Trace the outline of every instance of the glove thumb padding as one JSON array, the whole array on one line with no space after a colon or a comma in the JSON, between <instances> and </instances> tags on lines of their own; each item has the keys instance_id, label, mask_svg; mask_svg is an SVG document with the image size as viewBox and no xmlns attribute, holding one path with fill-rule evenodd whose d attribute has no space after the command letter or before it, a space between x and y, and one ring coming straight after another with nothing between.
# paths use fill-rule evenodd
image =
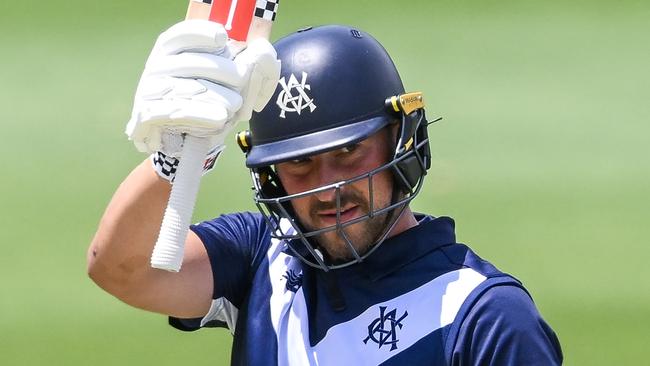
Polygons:
<instances>
[{"instance_id":1,"label":"glove thumb padding","mask_svg":"<svg viewBox=\"0 0 650 366\"><path fill-rule=\"evenodd\" d=\"M235 121L249 120L253 110L258 111L262 110L274 93L280 76L280 71L281 65L276 52L272 45L266 39L257 39L249 43L246 49L239 54L234 60L238 67L245 68L250 74L249 81L241 91L242 96L244 100L244 104L235 117Z\"/></svg>"},{"instance_id":2,"label":"glove thumb padding","mask_svg":"<svg viewBox=\"0 0 650 366\"><path fill-rule=\"evenodd\" d=\"M250 119L253 109L258 110L262 109L274 93L280 74L280 66L275 49L267 40L259 39L252 42L233 59L230 55L239 50L235 44L231 45L222 26L212 22L194 20L181 22L167 30L158 38L145 67L136 92L132 114L125 131L140 151L146 152L163 151L166 155L178 157L176 149L167 147L163 140L167 134L182 134L208 138L212 145L222 144L228 134L239 121Z\"/></svg>"}]
</instances>

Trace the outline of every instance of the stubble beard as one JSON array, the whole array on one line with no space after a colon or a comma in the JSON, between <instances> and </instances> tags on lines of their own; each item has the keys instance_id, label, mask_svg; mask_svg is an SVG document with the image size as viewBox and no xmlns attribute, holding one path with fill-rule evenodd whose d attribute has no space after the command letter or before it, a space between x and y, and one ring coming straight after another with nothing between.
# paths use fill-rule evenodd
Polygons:
<instances>
[{"instance_id":1,"label":"stubble beard","mask_svg":"<svg viewBox=\"0 0 650 366\"><path fill-rule=\"evenodd\" d=\"M315 239L319 248L323 248L327 255L328 260L334 264L351 261L355 259L352 248L356 251L359 256L365 255L381 237L385 230L386 226L387 213L384 213L341 229L344 235L339 231L333 231L318 235ZM346 238L350 241L349 245Z\"/></svg>"},{"instance_id":2,"label":"stubble beard","mask_svg":"<svg viewBox=\"0 0 650 366\"><path fill-rule=\"evenodd\" d=\"M358 222L354 224L338 229L334 229L330 231L316 235L311 239L323 253L328 261L333 264L347 262L355 259L352 247L360 257L366 254L384 234L388 223L388 219L392 216L389 211ZM350 203L357 205L360 212L360 216L368 215L370 211L368 200L357 192L347 192L340 195L341 208ZM310 222L303 224L308 231L312 231L324 228L322 227L317 227L311 223L318 221L315 213L322 209L335 208L336 204L320 202L313 204L309 211ZM385 207L376 205L380 202L375 201L375 207Z\"/></svg>"}]
</instances>

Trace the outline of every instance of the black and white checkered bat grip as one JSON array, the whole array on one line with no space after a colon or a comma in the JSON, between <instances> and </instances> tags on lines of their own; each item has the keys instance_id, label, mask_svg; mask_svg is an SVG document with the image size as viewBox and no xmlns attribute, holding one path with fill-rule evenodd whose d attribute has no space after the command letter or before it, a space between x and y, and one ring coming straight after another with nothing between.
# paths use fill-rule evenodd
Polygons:
<instances>
[{"instance_id":1,"label":"black and white checkered bat grip","mask_svg":"<svg viewBox=\"0 0 650 366\"><path fill-rule=\"evenodd\" d=\"M279 4L279 0L256 0L256 6L254 14L256 17L271 21L274 21L276 16Z\"/></svg>"},{"instance_id":2,"label":"black and white checkered bat grip","mask_svg":"<svg viewBox=\"0 0 650 366\"><path fill-rule=\"evenodd\" d=\"M256 0L256 5L254 15L259 18L265 19L270 21L274 21L276 16L279 4L279 0ZM210 5L212 4L212 0L193 0L193 1Z\"/></svg>"}]
</instances>

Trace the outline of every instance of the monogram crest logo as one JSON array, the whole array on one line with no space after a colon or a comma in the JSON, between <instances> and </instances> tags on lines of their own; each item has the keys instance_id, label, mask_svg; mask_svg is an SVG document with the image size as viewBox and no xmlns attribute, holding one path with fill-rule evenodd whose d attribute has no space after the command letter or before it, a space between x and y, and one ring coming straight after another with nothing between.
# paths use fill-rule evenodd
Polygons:
<instances>
[{"instance_id":1,"label":"monogram crest logo","mask_svg":"<svg viewBox=\"0 0 650 366\"><path fill-rule=\"evenodd\" d=\"M296 274L294 270L289 270L282 276L287 280L286 285L286 290L296 293L301 286L302 285L302 281L303 275L301 271L299 274Z\"/></svg>"},{"instance_id":2,"label":"monogram crest logo","mask_svg":"<svg viewBox=\"0 0 650 366\"><path fill-rule=\"evenodd\" d=\"M313 112L316 108L314 101L307 93L312 88L307 82L308 73L302 72L302 78L299 82L295 75L291 74L288 81L283 76L279 81L279 83L283 89L277 97L276 103L281 109L280 118L286 118L286 112L294 112L300 115L302 110L309 108L309 112Z\"/></svg>"},{"instance_id":3,"label":"monogram crest logo","mask_svg":"<svg viewBox=\"0 0 650 366\"><path fill-rule=\"evenodd\" d=\"M399 340L397 336L397 328L401 329L403 326L402 321L408 316L408 312L406 311L397 319L397 309L394 309L386 314L387 306L380 306L380 316L372 322L368 327L368 336L363 341L365 345L370 340L378 344L378 349L386 345L391 345L390 351L397 349L397 344Z\"/></svg>"}]
</instances>

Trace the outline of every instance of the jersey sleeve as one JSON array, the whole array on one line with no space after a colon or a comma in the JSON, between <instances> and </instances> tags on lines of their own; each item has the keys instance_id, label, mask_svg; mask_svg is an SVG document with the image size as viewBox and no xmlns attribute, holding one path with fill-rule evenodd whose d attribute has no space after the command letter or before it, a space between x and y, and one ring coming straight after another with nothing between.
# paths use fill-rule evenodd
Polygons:
<instances>
[{"instance_id":1,"label":"jersey sleeve","mask_svg":"<svg viewBox=\"0 0 650 366\"><path fill-rule=\"evenodd\" d=\"M490 288L475 303L462 322L452 354L452 365L487 365L512 366L519 365L536 366L562 365L563 356L558 338L551 328L542 318L529 295L520 287L503 285Z\"/></svg>"},{"instance_id":2,"label":"jersey sleeve","mask_svg":"<svg viewBox=\"0 0 650 366\"><path fill-rule=\"evenodd\" d=\"M212 327L227 327L234 333L238 310L241 306L250 288L253 276L259 265L264 258L270 242L268 230L263 218L260 214L246 212L223 215L215 219L190 226L192 231L200 238L207 251L211 265L214 282L212 307L207 315L202 318L188 319L169 318L169 324L178 329L188 331L195 330L205 326Z\"/></svg>"}]
</instances>

